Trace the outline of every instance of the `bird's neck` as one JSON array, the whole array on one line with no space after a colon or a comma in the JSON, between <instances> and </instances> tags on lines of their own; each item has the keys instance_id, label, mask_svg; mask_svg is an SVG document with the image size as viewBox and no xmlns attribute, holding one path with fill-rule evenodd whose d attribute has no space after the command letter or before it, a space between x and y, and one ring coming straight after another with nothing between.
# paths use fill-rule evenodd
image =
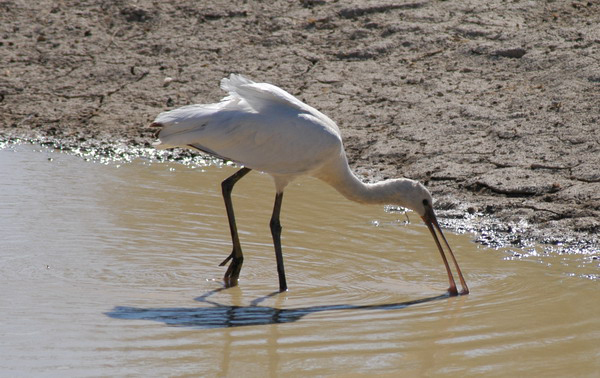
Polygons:
<instances>
[{"instance_id":1,"label":"bird's neck","mask_svg":"<svg viewBox=\"0 0 600 378\"><path fill-rule=\"evenodd\" d=\"M336 163L336 168L327 170L328 175L317 175L317 177L331 185L333 187L345 197L350 200L361 203L370 204L394 204L403 205L404 201L401 195L398 191L398 186L404 181L412 181L407 179L394 179L386 180L374 183L365 183L358 178L350 168L345 156Z\"/></svg>"}]
</instances>

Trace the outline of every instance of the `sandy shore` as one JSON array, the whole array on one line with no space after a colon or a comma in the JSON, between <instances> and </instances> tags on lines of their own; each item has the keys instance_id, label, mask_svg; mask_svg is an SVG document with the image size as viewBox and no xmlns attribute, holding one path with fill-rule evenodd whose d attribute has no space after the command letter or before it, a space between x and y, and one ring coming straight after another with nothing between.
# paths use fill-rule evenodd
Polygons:
<instances>
[{"instance_id":1,"label":"sandy shore","mask_svg":"<svg viewBox=\"0 0 600 378\"><path fill-rule=\"evenodd\" d=\"M0 140L19 138L51 141L63 145L109 145L119 140L133 146L147 146L153 138L145 126L161 111L190 103L215 102L223 96L217 83L232 71L280 86L339 122L352 166L367 179L404 176L424 181L438 199L437 207L450 227L478 230L480 243L496 245L500 241L518 246L538 241L558 249L599 250L600 218L600 3L583 1L525 2L483 1L335 1L313 0L260 2L208 1L207 7L196 1L156 2L149 1L59 2L46 0L32 2L0 1Z\"/></svg>"}]
</instances>

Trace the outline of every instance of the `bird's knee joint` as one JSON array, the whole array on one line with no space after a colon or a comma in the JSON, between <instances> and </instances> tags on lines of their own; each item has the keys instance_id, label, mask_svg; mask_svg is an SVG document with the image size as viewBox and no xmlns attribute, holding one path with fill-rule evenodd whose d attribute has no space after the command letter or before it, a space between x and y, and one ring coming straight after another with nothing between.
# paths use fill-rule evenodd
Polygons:
<instances>
[{"instance_id":1,"label":"bird's knee joint","mask_svg":"<svg viewBox=\"0 0 600 378\"><path fill-rule=\"evenodd\" d=\"M271 220L270 223L270 227L273 232L281 232L282 228L281 224L279 220Z\"/></svg>"},{"instance_id":2,"label":"bird's knee joint","mask_svg":"<svg viewBox=\"0 0 600 378\"><path fill-rule=\"evenodd\" d=\"M226 179L221 183L222 193L224 194L231 193L233 186L230 181Z\"/></svg>"}]
</instances>

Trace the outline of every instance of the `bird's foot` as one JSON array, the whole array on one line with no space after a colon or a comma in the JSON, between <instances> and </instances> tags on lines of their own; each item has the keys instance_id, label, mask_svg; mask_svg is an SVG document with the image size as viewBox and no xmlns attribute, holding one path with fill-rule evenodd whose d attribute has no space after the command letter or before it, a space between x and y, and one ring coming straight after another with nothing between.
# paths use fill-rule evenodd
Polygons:
<instances>
[{"instance_id":1,"label":"bird's foot","mask_svg":"<svg viewBox=\"0 0 600 378\"><path fill-rule=\"evenodd\" d=\"M243 262L243 256L236 257L233 251L232 254L227 257L219 266L225 266L230 259L231 261L224 276L224 283L226 288L234 287L238 285L238 280L241 269Z\"/></svg>"},{"instance_id":2,"label":"bird's foot","mask_svg":"<svg viewBox=\"0 0 600 378\"><path fill-rule=\"evenodd\" d=\"M225 266L229 260L231 260L234 256L234 252L232 252L229 256L218 265L221 266Z\"/></svg>"},{"instance_id":3,"label":"bird's foot","mask_svg":"<svg viewBox=\"0 0 600 378\"><path fill-rule=\"evenodd\" d=\"M224 282L225 288L229 288L238 286L238 278L240 277L228 277L227 274L224 278Z\"/></svg>"},{"instance_id":4,"label":"bird's foot","mask_svg":"<svg viewBox=\"0 0 600 378\"><path fill-rule=\"evenodd\" d=\"M454 286L452 287L450 287L447 292L449 296L457 296L459 295L458 292L457 288Z\"/></svg>"}]
</instances>

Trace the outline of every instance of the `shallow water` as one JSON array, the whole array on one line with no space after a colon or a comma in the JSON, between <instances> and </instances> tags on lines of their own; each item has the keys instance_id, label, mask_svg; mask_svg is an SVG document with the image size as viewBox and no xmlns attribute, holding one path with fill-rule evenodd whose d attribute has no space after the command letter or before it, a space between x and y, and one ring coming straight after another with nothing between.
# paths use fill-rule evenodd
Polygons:
<instances>
[{"instance_id":1,"label":"shallow water","mask_svg":"<svg viewBox=\"0 0 600 378\"><path fill-rule=\"evenodd\" d=\"M268 223L274 194L270 177L253 172L236 185L234 198L245 260L239 287L222 291L223 268L217 266L231 249L219 182L235 171L230 167L200 167L138 159L130 163L103 164L33 146L19 145L0 149L0 284L3 289L0 301L0 376L96 376L149 375L254 376L357 375L450 376L484 374L488 376L595 376L600 368L600 269L597 257L577 254L538 257L526 250L516 259L517 251L490 250L473 244L468 235L447 234L471 288L471 295L451 298L442 295L447 287L444 268L428 231L415 216L383 211L382 207L352 204L321 182L307 178L292 184L286 192L282 209L283 245L289 292L276 295L277 277Z\"/></svg>"}]
</instances>

